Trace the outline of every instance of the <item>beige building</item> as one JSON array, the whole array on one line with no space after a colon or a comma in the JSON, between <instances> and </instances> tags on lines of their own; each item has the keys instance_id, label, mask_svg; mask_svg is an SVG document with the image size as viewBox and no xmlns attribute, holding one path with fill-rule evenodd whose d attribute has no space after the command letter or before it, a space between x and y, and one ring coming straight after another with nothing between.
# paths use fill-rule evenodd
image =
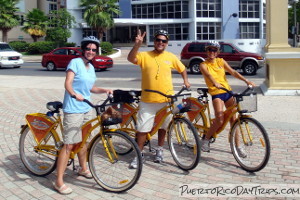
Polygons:
<instances>
[{"instance_id":1,"label":"beige building","mask_svg":"<svg viewBox=\"0 0 300 200\"><path fill-rule=\"evenodd\" d=\"M53 10L57 10L61 8L65 8L66 0L20 0L20 1L17 5L18 9L20 10L18 14L20 15L21 19L25 19L25 15L30 11L35 8L37 8L41 10L47 15ZM28 42L33 42L32 38L27 34L21 30L21 26L19 26L12 29L12 30L8 32L8 41L13 41L22 40ZM2 32L0 32L0 37L2 41Z\"/></svg>"}]
</instances>

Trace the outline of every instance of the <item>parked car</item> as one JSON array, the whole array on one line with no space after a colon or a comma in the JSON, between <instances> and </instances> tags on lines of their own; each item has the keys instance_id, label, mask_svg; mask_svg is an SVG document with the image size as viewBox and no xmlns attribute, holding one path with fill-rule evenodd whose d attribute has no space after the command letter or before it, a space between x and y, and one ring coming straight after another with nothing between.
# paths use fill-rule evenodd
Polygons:
<instances>
[{"instance_id":1,"label":"parked car","mask_svg":"<svg viewBox=\"0 0 300 200\"><path fill-rule=\"evenodd\" d=\"M229 43L220 42L221 47L219 57L227 61L230 66L235 69L241 69L245 75L255 75L258 69L265 66L265 59L262 55L254 53L246 52L241 50L233 44ZM189 68L191 73L195 74L200 73L199 64L204 61L207 56L205 50L206 42L191 42L186 44L182 50L181 55L181 62L188 68Z\"/></svg>"},{"instance_id":2,"label":"parked car","mask_svg":"<svg viewBox=\"0 0 300 200\"><path fill-rule=\"evenodd\" d=\"M62 47L53 50L49 53L45 54L43 54L42 58L42 62L41 62L43 67L47 68L48 71L53 71L59 68L66 68L70 61L71 60L78 57L82 56L82 51L80 47ZM109 68L113 67L113 59L107 56L96 55L92 61L92 62L94 66L95 70L105 70Z\"/></svg>"},{"instance_id":3,"label":"parked car","mask_svg":"<svg viewBox=\"0 0 300 200\"><path fill-rule=\"evenodd\" d=\"M9 67L20 68L21 66L24 62L22 58L22 54L19 53L15 51L11 48L9 44L2 42L0 42L0 68L3 67Z\"/></svg>"}]
</instances>

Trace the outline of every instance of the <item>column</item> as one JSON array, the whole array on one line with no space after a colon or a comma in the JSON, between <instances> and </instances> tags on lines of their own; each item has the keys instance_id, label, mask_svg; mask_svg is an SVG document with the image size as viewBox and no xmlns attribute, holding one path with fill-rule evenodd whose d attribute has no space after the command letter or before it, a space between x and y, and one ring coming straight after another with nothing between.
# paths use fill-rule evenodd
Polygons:
<instances>
[{"instance_id":1,"label":"column","mask_svg":"<svg viewBox=\"0 0 300 200\"><path fill-rule=\"evenodd\" d=\"M300 95L300 48L295 48L291 47L288 43L288 0L267 0L267 12L266 10L267 20L266 22L267 26L266 34L267 43L265 47L265 54L267 62L266 67L266 79L264 83L261 87L262 90L265 95Z\"/></svg>"}]
</instances>

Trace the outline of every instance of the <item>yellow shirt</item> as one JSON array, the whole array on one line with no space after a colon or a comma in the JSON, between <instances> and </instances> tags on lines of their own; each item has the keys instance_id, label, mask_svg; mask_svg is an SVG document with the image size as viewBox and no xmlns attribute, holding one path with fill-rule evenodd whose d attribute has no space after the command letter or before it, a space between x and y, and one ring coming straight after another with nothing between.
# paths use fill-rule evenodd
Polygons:
<instances>
[{"instance_id":1,"label":"yellow shirt","mask_svg":"<svg viewBox=\"0 0 300 200\"><path fill-rule=\"evenodd\" d=\"M144 89L148 89L155 90L159 91L165 94L171 95L175 92L173 91L172 74L172 69L176 69L181 74L185 69L185 67L175 55L169 52L164 51L164 52L159 54L153 51L149 51L147 52L139 52L136 57L137 59L137 65L139 65L141 69L142 75L142 80L141 84L142 92L141 101L148 103L160 103L167 102L168 99L161 95L156 93L150 92L145 92Z\"/></svg>"},{"instance_id":2,"label":"yellow shirt","mask_svg":"<svg viewBox=\"0 0 300 200\"><path fill-rule=\"evenodd\" d=\"M222 58L216 58L214 63L208 62L206 59L203 63L207 68L208 71L216 81L217 82L223 86L221 87L223 87L230 91L232 90L227 81L226 76L224 65L224 59ZM226 93L226 91L216 88L213 84L209 79L208 77L204 76L204 78L210 94L212 95L223 94L221 93Z\"/></svg>"}]
</instances>

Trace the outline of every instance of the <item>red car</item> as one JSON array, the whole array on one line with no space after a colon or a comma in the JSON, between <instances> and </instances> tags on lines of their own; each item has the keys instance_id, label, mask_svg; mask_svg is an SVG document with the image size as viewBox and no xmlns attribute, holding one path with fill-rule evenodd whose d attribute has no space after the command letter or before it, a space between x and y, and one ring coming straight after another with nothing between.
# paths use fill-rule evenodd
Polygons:
<instances>
[{"instance_id":1,"label":"red car","mask_svg":"<svg viewBox=\"0 0 300 200\"><path fill-rule=\"evenodd\" d=\"M43 67L47 68L48 71L53 71L59 68L66 68L70 61L74 58L80 57L82 55L82 51L80 47L62 47L53 50L49 53L45 54L43 54L41 63ZM112 58L106 56L96 55L94 59L92 60L95 70L105 70L109 68L113 67L113 62Z\"/></svg>"}]
</instances>

